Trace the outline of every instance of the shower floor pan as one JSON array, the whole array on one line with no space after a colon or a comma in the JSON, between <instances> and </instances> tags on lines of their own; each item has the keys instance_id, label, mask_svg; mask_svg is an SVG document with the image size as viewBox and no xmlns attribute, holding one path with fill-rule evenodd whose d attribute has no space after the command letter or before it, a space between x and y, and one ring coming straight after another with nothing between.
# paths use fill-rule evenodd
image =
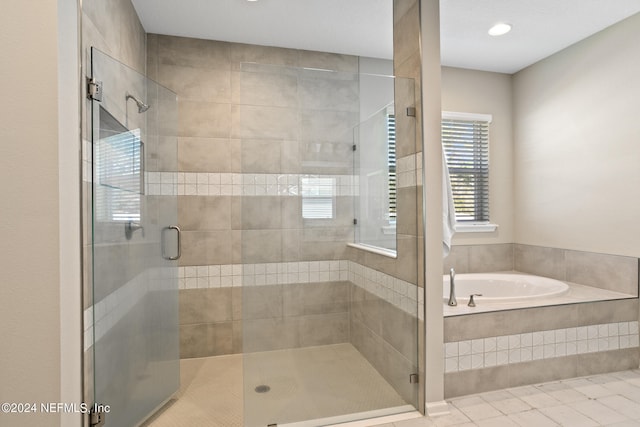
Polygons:
<instances>
[{"instance_id":1,"label":"shower floor pan","mask_svg":"<svg viewBox=\"0 0 640 427\"><path fill-rule=\"evenodd\" d=\"M349 343L314 347L181 360L181 387L175 398L143 425L150 427L208 426L215 427L265 427L269 424L324 425L344 421L343 416L351 414L360 414L361 418L401 413L413 410L355 348ZM303 420L322 420L322 422L299 423Z\"/></svg>"}]
</instances>

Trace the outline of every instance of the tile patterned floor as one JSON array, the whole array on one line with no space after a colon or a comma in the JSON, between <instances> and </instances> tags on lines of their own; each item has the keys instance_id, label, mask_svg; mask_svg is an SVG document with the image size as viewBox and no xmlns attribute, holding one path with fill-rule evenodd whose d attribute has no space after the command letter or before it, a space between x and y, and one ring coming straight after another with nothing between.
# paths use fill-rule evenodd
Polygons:
<instances>
[{"instance_id":1,"label":"tile patterned floor","mask_svg":"<svg viewBox=\"0 0 640 427\"><path fill-rule=\"evenodd\" d=\"M640 370L632 370L520 387L456 398L449 401L451 411L449 415L438 417L413 419L392 424L385 424L377 427L420 427L441 426L464 427L470 426L489 427L531 427L564 426L586 427L595 426L626 427L640 427Z\"/></svg>"}]
</instances>

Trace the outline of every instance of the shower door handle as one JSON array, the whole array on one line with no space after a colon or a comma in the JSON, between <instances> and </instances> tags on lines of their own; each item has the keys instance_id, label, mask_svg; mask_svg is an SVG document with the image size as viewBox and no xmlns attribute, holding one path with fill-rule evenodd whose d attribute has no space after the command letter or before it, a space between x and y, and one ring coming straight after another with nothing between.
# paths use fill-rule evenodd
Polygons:
<instances>
[{"instance_id":1,"label":"shower door handle","mask_svg":"<svg viewBox=\"0 0 640 427\"><path fill-rule=\"evenodd\" d=\"M170 261L178 260L181 256L181 231L179 227L171 225L173 226L168 226L163 228L161 236L161 243L162 257L167 260L172 260ZM165 251L165 238L166 232L174 229L177 233L177 252L176 256L168 256Z\"/></svg>"}]
</instances>

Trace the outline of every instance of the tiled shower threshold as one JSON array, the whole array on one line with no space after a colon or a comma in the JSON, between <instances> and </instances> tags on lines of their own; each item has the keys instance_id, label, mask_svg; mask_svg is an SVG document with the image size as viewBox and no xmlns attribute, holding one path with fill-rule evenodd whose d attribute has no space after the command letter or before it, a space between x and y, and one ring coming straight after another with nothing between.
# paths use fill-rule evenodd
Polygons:
<instances>
[{"instance_id":1,"label":"tiled shower threshold","mask_svg":"<svg viewBox=\"0 0 640 427\"><path fill-rule=\"evenodd\" d=\"M278 427L316 427L320 426L329 427L370 427L413 419L420 418L423 416L412 406L406 405L398 407L364 412L340 416L323 418L311 420L278 425Z\"/></svg>"}]
</instances>

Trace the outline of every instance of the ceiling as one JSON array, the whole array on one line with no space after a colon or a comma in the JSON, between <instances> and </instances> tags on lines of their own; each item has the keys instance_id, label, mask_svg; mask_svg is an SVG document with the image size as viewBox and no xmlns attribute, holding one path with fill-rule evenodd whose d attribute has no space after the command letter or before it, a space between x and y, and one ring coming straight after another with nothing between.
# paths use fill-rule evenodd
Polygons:
<instances>
[{"instance_id":1,"label":"ceiling","mask_svg":"<svg viewBox=\"0 0 640 427\"><path fill-rule=\"evenodd\" d=\"M512 74L599 31L640 11L640 0L441 0L441 29L442 63L450 66L500 72ZM497 22L506 22L512 24L513 30L504 36L496 37L489 36L487 30Z\"/></svg>"},{"instance_id":2,"label":"ceiling","mask_svg":"<svg viewBox=\"0 0 640 427\"><path fill-rule=\"evenodd\" d=\"M243 0L132 0L146 31L152 33L329 52L390 59L392 55L392 0L260 0L253 2ZM443 65L499 72L512 74L574 43L640 11L640 0L441 0L441 40ZM487 34L489 27L498 22L507 22L513 25L513 31L501 37L492 37Z\"/></svg>"},{"instance_id":3,"label":"ceiling","mask_svg":"<svg viewBox=\"0 0 640 427\"><path fill-rule=\"evenodd\" d=\"M246 0L132 0L146 32L225 41L349 54L379 58L392 58L392 0L260 0L251 2Z\"/></svg>"}]
</instances>

